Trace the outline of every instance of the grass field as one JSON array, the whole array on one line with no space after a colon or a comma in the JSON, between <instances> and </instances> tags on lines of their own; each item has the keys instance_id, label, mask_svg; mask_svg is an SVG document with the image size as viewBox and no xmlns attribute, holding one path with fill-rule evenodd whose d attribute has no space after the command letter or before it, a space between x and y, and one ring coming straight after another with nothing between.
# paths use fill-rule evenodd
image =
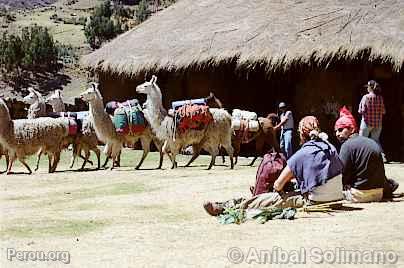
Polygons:
<instances>
[{"instance_id":1,"label":"grass field","mask_svg":"<svg viewBox=\"0 0 404 268\"><path fill-rule=\"evenodd\" d=\"M70 255L70 267L190 267L229 267L235 265L234 260L229 257L230 250L237 248L246 256L250 249L269 250L276 246L284 250L294 250L307 249L307 255L312 248L331 250L341 247L352 250L375 250L392 251L399 256L397 263L385 267L398 267L403 265L404 234L401 230L404 223L404 216L401 212L404 208L403 200L398 198L391 202L348 205L348 210L330 214L320 213L300 213L294 221L274 220L262 225L252 221L239 225L220 225L216 219L207 215L201 206L205 200L221 200L250 195L248 188L255 180L256 167L245 166L250 160L243 158L233 171L218 158L217 165L211 170L206 170L210 156L201 156L192 167L171 170L169 160L165 159L163 169L157 171L158 153L150 153L141 170L134 170L134 166L140 158L141 152L127 149L122 154L122 167L112 170L94 170L90 167L87 171L68 170L70 152L65 152L56 173L47 174L47 159L42 160L40 170L32 175L20 174L0 175L0 235L2 252L0 258L0 267L59 267L66 264L59 262L24 262L7 260L6 249L45 251L68 251ZM404 184L404 164L388 164L386 168L387 174ZM352 267L333 263L316 263L309 258L302 267ZM245 259L239 267L252 266L263 266ZM189 156L180 156L179 164L184 165ZM15 172L27 172L18 163ZM32 167L35 157L28 161ZM358 267L370 267L366 263ZM81 165L80 159L75 168ZM0 166L4 168L3 159ZM399 193L404 189L400 186Z\"/></svg>"}]
</instances>

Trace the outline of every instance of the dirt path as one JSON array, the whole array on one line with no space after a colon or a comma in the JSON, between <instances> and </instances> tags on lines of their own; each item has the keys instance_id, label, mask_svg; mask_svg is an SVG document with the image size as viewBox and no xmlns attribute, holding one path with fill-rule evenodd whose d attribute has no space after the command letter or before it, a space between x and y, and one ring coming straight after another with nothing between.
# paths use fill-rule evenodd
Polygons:
<instances>
[{"instance_id":1,"label":"dirt path","mask_svg":"<svg viewBox=\"0 0 404 268\"><path fill-rule=\"evenodd\" d=\"M255 222L250 222L239 225L220 225L215 218L207 215L201 206L205 200L221 200L248 195L248 187L254 181L256 169L244 166L249 161L243 158L233 171L226 166L216 166L210 171L206 170L207 157L200 158L192 168L169 170L166 158L164 170L155 170L157 155L151 155L144 166L147 170L134 171L132 167L139 158L139 152L127 151L122 167L113 171L105 170L84 172L66 171L48 175L44 168L33 176L21 175L10 176L0 175L1 197L0 209L1 217L1 267L166 267L184 267L188 266L207 267L226 267L235 265L228 256L235 258L242 252L245 258L238 267L253 266L270 266L270 264L258 265L256 255L264 250L281 253L300 254L299 263L306 262L300 267L346 267L351 266L332 263L331 257L342 250L378 250L398 254L397 263L385 267L397 267L404 264L404 233L402 229L404 222L404 201L353 205L348 205L359 210L345 211L329 215L321 213L300 214L295 221L277 220L261 225ZM24 262L7 260L7 248L17 250L70 251L70 264L66 265L61 262ZM404 186L404 165L391 164L386 166L388 175L395 178ZM62 163L57 170L67 170L67 165ZM321 265L321 256L328 258ZM370 267L366 263L359 267ZM404 190L400 185L399 192Z\"/></svg>"}]
</instances>

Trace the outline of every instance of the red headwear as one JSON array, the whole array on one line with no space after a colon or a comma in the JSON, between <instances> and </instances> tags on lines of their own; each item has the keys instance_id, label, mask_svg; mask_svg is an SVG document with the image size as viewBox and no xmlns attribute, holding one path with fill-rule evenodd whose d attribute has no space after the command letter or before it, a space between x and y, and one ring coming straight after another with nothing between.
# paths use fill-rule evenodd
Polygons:
<instances>
[{"instance_id":1,"label":"red headwear","mask_svg":"<svg viewBox=\"0 0 404 268\"><path fill-rule=\"evenodd\" d=\"M346 106L345 106L340 109L340 116L338 120L336 121L335 126L335 130L336 130L340 128L350 128L354 130L356 133L357 129L357 125L355 119L351 113L347 108Z\"/></svg>"}]
</instances>

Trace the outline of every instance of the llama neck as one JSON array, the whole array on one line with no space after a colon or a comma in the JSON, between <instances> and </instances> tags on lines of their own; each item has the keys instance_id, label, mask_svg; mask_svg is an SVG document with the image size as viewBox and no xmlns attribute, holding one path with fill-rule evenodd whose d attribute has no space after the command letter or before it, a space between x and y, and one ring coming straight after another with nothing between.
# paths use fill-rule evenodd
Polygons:
<instances>
[{"instance_id":1,"label":"llama neck","mask_svg":"<svg viewBox=\"0 0 404 268\"><path fill-rule=\"evenodd\" d=\"M60 100L55 103L53 104L52 105L53 112L65 112L65 106L63 102L63 101Z\"/></svg>"},{"instance_id":2,"label":"llama neck","mask_svg":"<svg viewBox=\"0 0 404 268\"><path fill-rule=\"evenodd\" d=\"M146 117L152 128L156 130L157 129L161 126L161 123L164 118L167 114L167 112L164 108L162 104L161 93L157 92L151 92L151 93L147 95L146 108L144 111Z\"/></svg>"},{"instance_id":3,"label":"llama neck","mask_svg":"<svg viewBox=\"0 0 404 268\"><path fill-rule=\"evenodd\" d=\"M44 116L46 116L46 106L45 102L38 101L30 105L28 112L28 119L32 119Z\"/></svg>"},{"instance_id":4,"label":"llama neck","mask_svg":"<svg viewBox=\"0 0 404 268\"><path fill-rule=\"evenodd\" d=\"M12 121L9 113L8 110L1 107L0 110L0 143L5 144L7 144L9 139L11 138L10 132L12 128Z\"/></svg>"},{"instance_id":5,"label":"llama neck","mask_svg":"<svg viewBox=\"0 0 404 268\"><path fill-rule=\"evenodd\" d=\"M94 120L94 122L97 122L98 120L102 120L104 113L104 105L102 99L98 98L94 99L89 102L89 111Z\"/></svg>"}]
</instances>

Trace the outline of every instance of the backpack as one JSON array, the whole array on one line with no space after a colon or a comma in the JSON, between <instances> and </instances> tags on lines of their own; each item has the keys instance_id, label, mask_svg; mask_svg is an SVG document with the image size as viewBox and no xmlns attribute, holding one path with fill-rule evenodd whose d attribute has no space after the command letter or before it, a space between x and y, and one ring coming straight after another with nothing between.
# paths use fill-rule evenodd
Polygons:
<instances>
[{"instance_id":1,"label":"backpack","mask_svg":"<svg viewBox=\"0 0 404 268\"><path fill-rule=\"evenodd\" d=\"M255 187L251 189L253 196L263 193L273 192L273 185L276 180L279 176L281 172L286 165L286 160L285 156L281 153L279 153L273 150L264 155L263 159L260 164L257 171Z\"/></svg>"},{"instance_id":2,"label":"backpack","mask_svg":"<svg viewBox=\"0 0 404 268\"><path fill-rule=\"evenodd\" d=\"M143 132L146 127L146 121L143 113L140 106L136 100L131 100L126 102L114 111L113 122L117 133L126 135L132 133L138 133Z\"/></svg>"}]
</instances>

